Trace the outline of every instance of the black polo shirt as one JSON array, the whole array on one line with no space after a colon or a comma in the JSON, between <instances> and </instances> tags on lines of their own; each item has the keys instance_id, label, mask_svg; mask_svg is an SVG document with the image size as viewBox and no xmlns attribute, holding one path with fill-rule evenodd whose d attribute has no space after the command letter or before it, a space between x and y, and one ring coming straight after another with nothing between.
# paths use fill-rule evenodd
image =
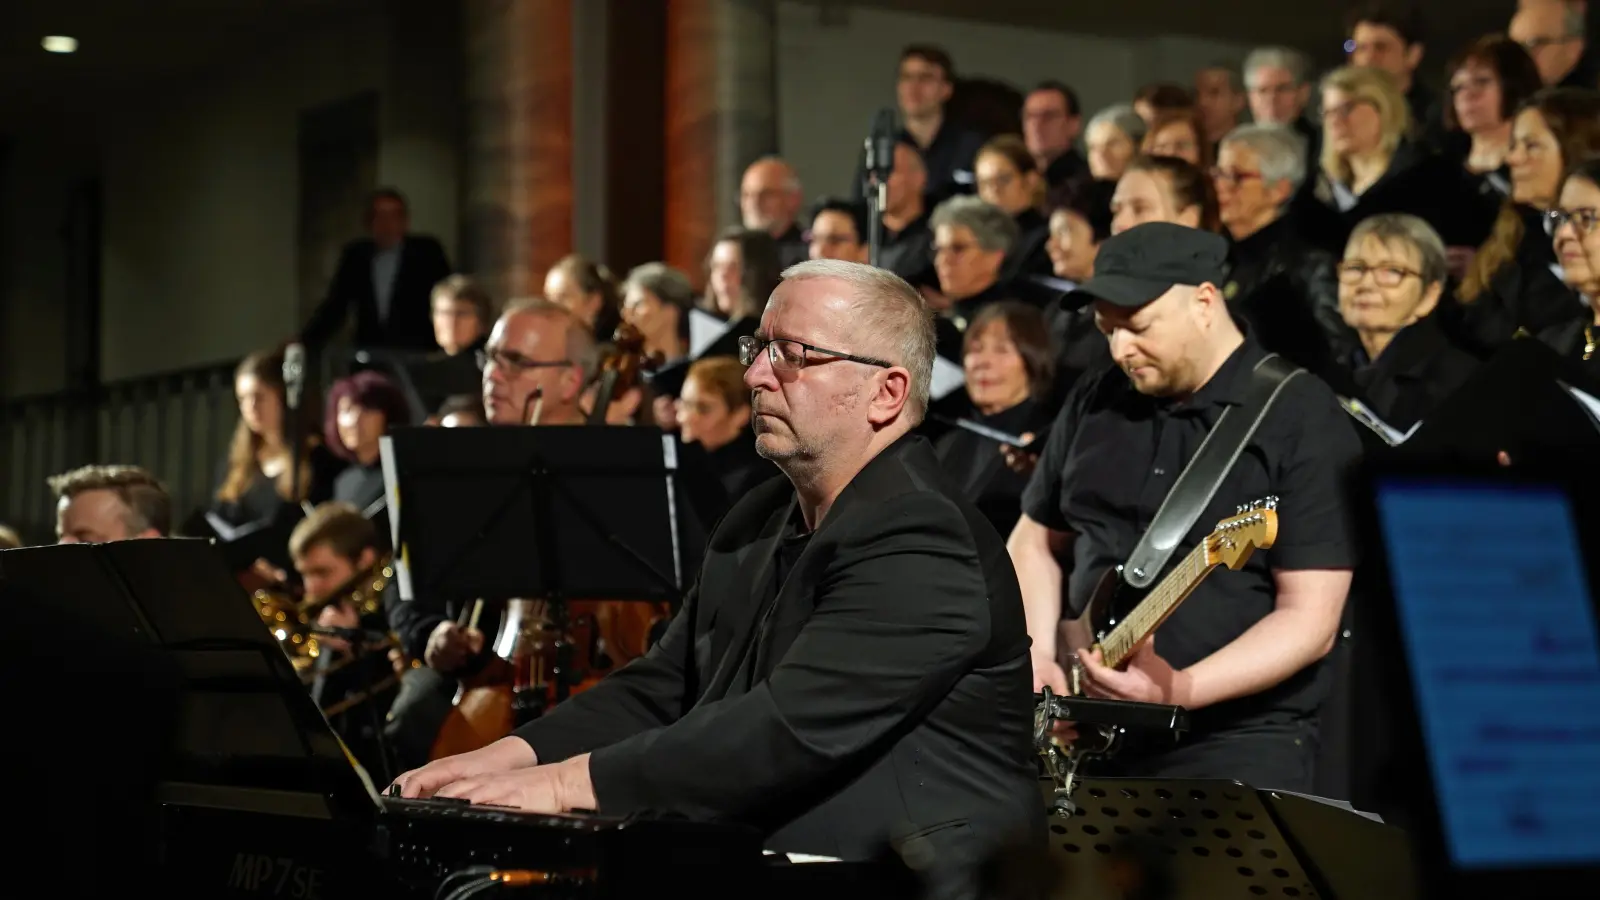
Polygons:
<instances>
[{"instance_id":1,"label":"black polo shirt","mask_svg":"<svg viewBox=\"0 0 1600 900\"><path fill-rule=\"evenodd\" d=\"M1083 376L1059 413L1022 501L1023 512L1046 527L1076 535L1063 609L1075 616L1085 607L1102 572L1125 562L1183 469L1225 408L1242 403L1263 350L1249 336L1206 385L1184 402L1139 394L1121 370L1113 366ZM1157 652L1175 668L1185 668L1228 644L1275 608L1273 571L1354 567L1357 545L1348 514L1344 481L1362 449L1352 423L1324 382L1304 373L1289 382L1214 496L1213 501L1173 553L1168 568L1176 564L1239 505L1270 496L1279 497L1277 541L1270 550L1254 553L1242 570L1214 570L1157 631ZM1195 731L1230 725L1264 714L1306 714L1314 711L1323 694L1316 665L1263 694L1194 713Z\"/></svg>"}]
</instances>

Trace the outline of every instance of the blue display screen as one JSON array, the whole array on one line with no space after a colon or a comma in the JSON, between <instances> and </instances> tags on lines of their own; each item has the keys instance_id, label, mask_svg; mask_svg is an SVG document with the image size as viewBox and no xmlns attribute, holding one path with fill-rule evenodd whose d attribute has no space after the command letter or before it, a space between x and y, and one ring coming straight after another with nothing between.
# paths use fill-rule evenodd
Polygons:
<instances>
[{"instance_id":1,"label":"blue display screen","mask_svg":"<svg viewBox=\"0 0 1600 900\"><path fill-rule=\"evenodd\" d=\"M1550 487L1395 478L1378 480L1377 502L1398 615L1449 856L1463 870L1600 863L1600 639L1570 501L1563 491Z\"/></svg>"}]
</instances>

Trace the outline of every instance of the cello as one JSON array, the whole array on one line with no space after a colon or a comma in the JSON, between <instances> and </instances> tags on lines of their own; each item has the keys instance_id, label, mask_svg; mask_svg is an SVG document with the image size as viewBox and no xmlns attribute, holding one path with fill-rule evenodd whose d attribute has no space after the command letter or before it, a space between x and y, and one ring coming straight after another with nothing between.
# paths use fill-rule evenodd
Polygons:
<instances>
[{"instance_id":1,"label":"cello","mask_svg":"<svg viewBox=\"0 0 1600 900\"><path fill-rule=\"evenodd\" d=\"M605 675L647 652L652 631L672 614L669 604L611 600L568 601L557 605L544 600L509 599L482 667L463 677L453 706L433 744L430 759L434 760L478 749L511 733L520 722L545 711L565 694L576 694L594 685ZM644 353L644 336L626 321L617 327L610 350L602 359L587 420L588 425L605 425L616 399L640 387L640 375L658 366L660 358ZM458 624L481 640L478 621L484 607L481 599L463 611ZM562 671L560 645L570 647L570 671ZM529 424L537 424L539 406L536 402Z\"/></svg>"}]
</instances>

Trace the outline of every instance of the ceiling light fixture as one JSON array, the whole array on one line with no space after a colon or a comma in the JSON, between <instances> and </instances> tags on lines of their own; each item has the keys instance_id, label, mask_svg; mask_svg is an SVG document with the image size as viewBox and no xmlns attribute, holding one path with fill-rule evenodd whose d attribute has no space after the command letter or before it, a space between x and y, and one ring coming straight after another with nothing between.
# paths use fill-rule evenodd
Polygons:
<instances>
[{"instance_id":1,"label":"ceiling light fixture","mask_svg":"<svg viewBox=\"0 0 1600 900\"><path fill-rule=\"evenodd\" d=\"M41 44L44 50L53 53L69 54L75 52L78 46L78 41L71 36L51 35L43 37Z\"/></svg>"}]
</instances>

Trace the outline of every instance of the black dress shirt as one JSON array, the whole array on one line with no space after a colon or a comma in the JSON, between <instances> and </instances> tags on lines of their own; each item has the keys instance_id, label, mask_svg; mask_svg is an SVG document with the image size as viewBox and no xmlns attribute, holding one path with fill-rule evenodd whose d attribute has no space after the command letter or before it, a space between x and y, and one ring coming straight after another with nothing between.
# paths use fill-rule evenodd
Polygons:
<instances>
[{"instance_id":1,"label":"black dress shirt","mask_svg":"<svg viewBox=\"0 0 1600 900\"><path fill-rule=\"evenodd\" d=\"M1125 561L1173 485L1224 409L1241 404L1263 351L1249 336L1208 382L1187 401L1153 398L1138 393L1120 369L1110 368L1083 378L1057 417L1023 499L1023 513L1049 528L1077 535L1063 609L1073 618L1082 613L1102 572ZM1358 542L1347 519L1343 480L1362 450L1355 427L1326 385L1307 373L1289 382L1216 493L1211 504L1176 549L1169 564L1175 565L1240 504L1278 496L1278 539L1270 550L1255 552L1241 570L1208 576L1155 634L1159 653L1175 668L1187 667L1227 645L1275 608L1274 570L1344 569L1355 565ZM1320 661L1263 693L1196 711L1191 718L1195 735L1265 717L1290 718L1313 714L1326 692Z\"/></svg>"},{"instance_id":2,"label":"black dress shirt","mask_svg":"<svg viewBox=\"0 0 1600 900\"><path fill-rule=\"evenodd\" d=\"M1016 472L1006 465L995 440L958 427L953 427L938 438L935 449L946 472L959 485L964 496L981 510L1000 534L1008 536L1020 518L1022 495L1029 477ZM1053 410L1049 404L1029 398L1014 406L986 417L970 406L964 418L1009 434L1020 435L1032 432L1041 440L1051 420Z\"/></svg>"},{"instance_id":3,"label":"black dress shirt","mask_svg":"<svg viewBox=\"0 0 1600 900\"><path fill-rule=\"evenodd\" d=\"M916 287L927 285L937 286L937 276L933 266L933 234L929 226L931 213L926 213L910 223L898 232L891 232L885 227L878 263L879 267L895 273Z\"/></svg>"}]
</instances>

